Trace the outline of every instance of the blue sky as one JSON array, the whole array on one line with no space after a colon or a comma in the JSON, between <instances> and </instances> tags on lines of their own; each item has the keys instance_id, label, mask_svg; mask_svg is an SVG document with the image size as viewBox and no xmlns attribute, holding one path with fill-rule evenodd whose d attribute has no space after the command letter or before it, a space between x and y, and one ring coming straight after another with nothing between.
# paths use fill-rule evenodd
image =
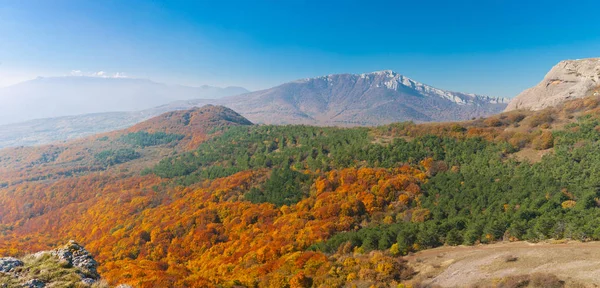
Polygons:
<instances>
[{"instance_id":1,"label":"blue sky","mask_svg":"<svg viewBox=\"0 0 600 288\"><path fill-rule=\"evenodd\" d=\"M0 0L0 87L35 77L68 75L75 69L91 74L103 70L107 76L119 73L138 78L149 78L160 82L189 85L243 86L253 90L270 87L290 80L337 73L359 73L390 69L427 84L449 90L510 97L537 83L552 66L562 59L600 57L600 22L597 17L600 6L596 1L481 1L296 1L292 0L254 1L90 1L80 0L24 1Z\"/></svg>"}]
</instances>

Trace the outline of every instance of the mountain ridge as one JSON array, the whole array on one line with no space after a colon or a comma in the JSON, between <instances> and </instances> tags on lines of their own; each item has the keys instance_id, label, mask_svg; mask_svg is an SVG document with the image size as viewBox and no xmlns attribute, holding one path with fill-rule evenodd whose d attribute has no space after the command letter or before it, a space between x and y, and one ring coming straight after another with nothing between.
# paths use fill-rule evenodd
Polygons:
<instances>
[{"instance_id":1,"label":"mountain ridge","mask_svg":"<svg viewBox=\"0 0 600 288\"><path fill-rule=\"evenodd\" d=\"M345 125L359 125L364 126L385 124L393 122L410 121L426 122L452 120L465 120L474 117L485 116L502 111L503 107L509 100L502 98L497 98L473 94L447 91L423 84L390 70L385 70L368 73L358 74L335 74L311 78L298 79L272 88L224 98L220 104L225 105L241 113L255 123L278 124Z\"/></svg>"},{"instance_id":2,"label":"mountain ridge","mask_svg":"<svg viewBox=\"0 0 600 288\"><path fill-rule=\"evenodd\" d=\"M453 97L448 97L449 94L457 94L470 96L474 98L478 98L487 100L493 103L508 103L509 99L508 98L487 96L473 93L465 93L447 90L442 90L415 80L389 69L387 70L380 70L367 73L355 74L348 73L332 74L324 76L309 78L304 78L289 82L287 83L302 83L317 79L326 79L337 76L342 75L357 76L361 78L368 78L374 75L387 75L393 78L385 84L388 89L397 89L399 82L403 85L417 87L423 91L433 92L437 93L441 98L443 94L448 100L453 100L457 103L465 103L465 100L457 100Z\"/></svg>"},{"instance_id":3,"label":"mountain ridge","mask_svg":"<svg viewBox=\"0 0 600 288\"><path fill-rule=\"evenodd\" d=\"M3 102L0 117L0 124L18 123L31 120L97 113L136 111L148 109L179 100L218 98L249 92L246 89L234 86L223 88L208 86L195 87L179 85L170 85L153 81L148 79L128 78L110 78L79 76L66 76L62 77L41 77L3 88L0 88L0 98Z\"/></svg>"},{"instance_id":4,"label":"mountain ridge","mask_svg":"<svg viewBox=\"0 0 600 288\"><path fill-rule=\"evenodd\" d=\"M255 123L272 124L297 124L339 126L371 126L405 121L424 122L435 122L451 120L464 120L498 113L503 110L507 102L506 98L485 96L476 94L447 91L424 84L390 70L384 70L362 74L335 74L311 78L298 79L267 89L216 99L183 99L140 111L100 113L46 119L8 125L0 125L0 147L44 144L124 128L169 111L190 109L208 104L227 106Z\"/></svg>"}]
</instances>

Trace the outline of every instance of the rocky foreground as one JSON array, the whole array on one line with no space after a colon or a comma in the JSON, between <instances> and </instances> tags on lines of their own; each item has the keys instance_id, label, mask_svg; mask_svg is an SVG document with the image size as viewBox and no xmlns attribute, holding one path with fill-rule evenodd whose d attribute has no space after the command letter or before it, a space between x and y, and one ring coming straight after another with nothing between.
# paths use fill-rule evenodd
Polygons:
<instances>
[{"instance_id":1,"label":"rocky foreground","mask_svg":"<svg viewBox=\"0 0 600 288\"><path fill-rule=\"evenodd\" d=\"M52 287L91 287L98 288L109 287L107 283L103 281L97 271L98 264L87 250L72 240L63 247L49 251L44 251L28 255L20 259L12 257L8 257L0 258L0 288L19 287L35 288ZM129 286L121 285L120 288L125 288Z\"/></svg>"}]
</instances>

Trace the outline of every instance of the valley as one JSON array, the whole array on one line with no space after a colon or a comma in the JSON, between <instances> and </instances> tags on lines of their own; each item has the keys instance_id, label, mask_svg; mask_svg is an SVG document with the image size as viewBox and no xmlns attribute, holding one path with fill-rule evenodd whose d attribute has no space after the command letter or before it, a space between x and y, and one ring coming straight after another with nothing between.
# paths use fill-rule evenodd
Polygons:
<instances>
[{"instance_id":1,"label":"valley","mask_svg":"<svg viewBox=\"0 0 600 288\"><path fill-rule=\"evenodd\" d=\"M486 118L459 122L417 124L405 122L375 127L340 128L334 127L255 125L227 107L211 106L167 113L129 128L62 144L0 150L0 204L0 255L10 256L50 249L73 238L84 245L99 262L98 272L112 285L123 283L138 287L209 287L213 286L306 287L420 285L430 280L411 254L441 246L491 244L506 241L543 241L550 239L600 240L596 224L599 215L597 181L591 172L598 168L597 150L600 98L594 97L570 101L541 111L513 111ZM532 162L526 157L513 157L521 151L544 151L545 156Z\"/></svg>"},{"instance_id":2,"label":"valley","mask_svg":"<svg viewBox=\"0 0 600 288\"><path fill-rule=\"evenodd\" d=\"M421 83L389 70L358 74L338 74L294 81L268 89L252 92L236 87L221 88L209 87L172 87L140 79L106 79L68 78L42 79L21 84L10 89L19 91L23 90L42 95L59 94L63 89L68 92L53 103L45 106L74 106L73 102L68 97L94 98L101 90L113 97L103 100L115 104L93 105L96 113L76 115L64 111L62 117L38 118L51 115L37 113L28 121L3 125L0 118L0 148L37 145L69 140L128 127L166 112L191 109L209 104L225 106L234 110L254 123L280 125L293 124L352 127L361 126L374 126L404 121L425 122L466 120L498 113L506 108L509 99L441 90ZM32 105L19 104L10 110L23 116L32 113ZM43 92L35 89L41 81L47 91ZM53 83L73 83L74 88L64 84L60 86ZM79 90L88 92L77 94ZM52 115L60 115L55 110ZM0 98L3 92L0 88Z\"/></svg>"}]
</instances>

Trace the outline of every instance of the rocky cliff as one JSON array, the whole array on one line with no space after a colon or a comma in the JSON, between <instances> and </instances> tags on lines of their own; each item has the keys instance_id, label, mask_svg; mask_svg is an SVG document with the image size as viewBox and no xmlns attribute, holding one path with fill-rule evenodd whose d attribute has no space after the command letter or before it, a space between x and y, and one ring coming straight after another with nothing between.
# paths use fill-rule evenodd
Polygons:
<instances>
[{"instance_id":1,"label":"rocky cliff","mask_svg":"<svg viewBox=\"0 0 600 288\"><path fill-rule=\"evenodd\" d=\"M554 106L567 100L586 97L599 94L598 88L600 85L600 58L589 58L591 59L571 60L562 61L552 68L542 81L537 85L524 91L513 99L508 105L505 111L518 110L516 109L539 110L548 107Z\"/></svg>"}]
</instances>

